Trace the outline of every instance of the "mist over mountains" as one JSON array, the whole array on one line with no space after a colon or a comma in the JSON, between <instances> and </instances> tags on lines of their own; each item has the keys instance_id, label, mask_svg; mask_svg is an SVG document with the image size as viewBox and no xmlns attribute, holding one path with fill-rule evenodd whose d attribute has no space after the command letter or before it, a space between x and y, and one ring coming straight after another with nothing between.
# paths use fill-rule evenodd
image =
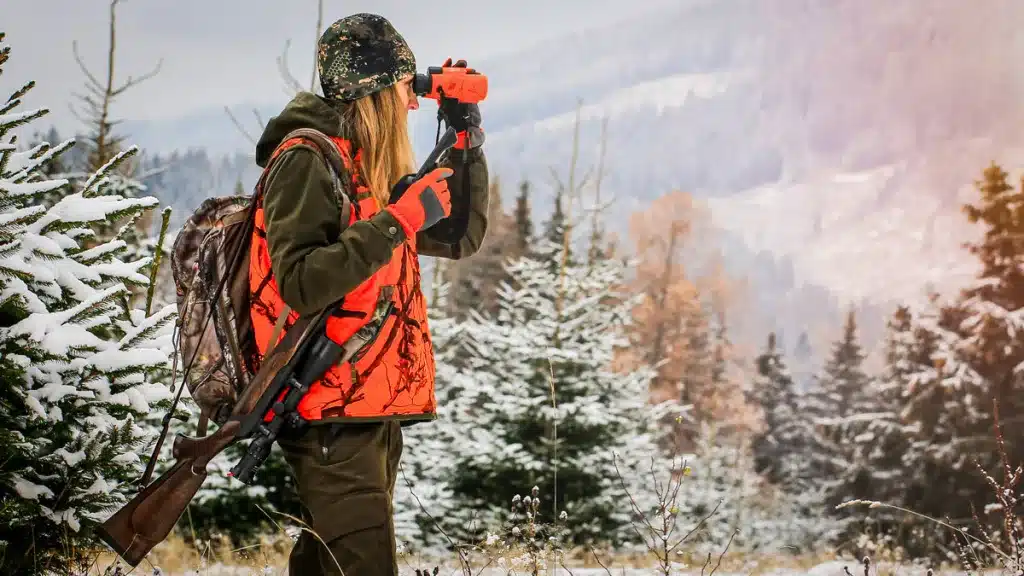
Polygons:
<instances>
[{"instance_id":1,"label":"mist over mountains","mask_svg":"<svg viewBox=\"0 0 1024 576\"><path fill-rule=\"evenodd\" d=\"M1024 3L1002 0L959 3L936 0L832 0L692 0L609 27L574 33L518 53L470 63L489 75L492 88L483 108L491 173L503 180L507 203L521 178L533 181L536 216L547 216L553 192L551 171L566 178L578 99L582 99L580 170L596 165L602 117L608 116L607 163L601 191L617 200L605 215L611 228L624 236L629 213L674 188L708 199L717 225L723 230L728 269L751 280L756 310L736 321L752 346L770 329L782 330L793 344L802 331L817 332L819 341L836 336L843 309L852 303L864 309L867 334L880 334L882 314L894 301L921 298L927 285L949 292L972 273L970 259L957 246L973 232L959 214L959 204L972 197L971 184L990 160L1005 162L1010 170L1024 162L1024 143L1017 129L1024 118L1024 31ZM260 173L248 158L252 147L220 107L173 122L125 123L124 129L150 156L178 149L178 158L150 189L183 217L206 195L231 193L239 179L248 190ZM433 103L425 102L415 117L414 140L420 156L432 146L436 123ZM233 110L255 137L259 127L250 110ZM288 100L282 95L279 105L260 107L266 120Z\"/></svg>"}]
</instances>

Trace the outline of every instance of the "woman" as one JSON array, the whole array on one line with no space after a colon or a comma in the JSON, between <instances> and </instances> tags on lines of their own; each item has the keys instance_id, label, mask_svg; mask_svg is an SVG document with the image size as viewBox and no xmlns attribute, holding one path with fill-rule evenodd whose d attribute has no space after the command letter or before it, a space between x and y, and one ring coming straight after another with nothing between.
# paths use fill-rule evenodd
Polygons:
<instances>
[{"instance_id":1,"label":"woman","mask_svg":"<svg viewBox=\"0 0 1024 576\"><path fill-rule=\"evenodd\" d=\"M376 337L352 361L333 367L305 396L298 411L312 426L279 441L294 476L305 519L317 536L303 532L290 555L289 574L338 574L337 565L348 575L398 574L391 498L402 448L401 424L435 419L434 363L424 298L420 288L419 254L458 260L477 252L486 231L488 173L482 149L483 136L478 108L445 101L441 110L460 135L458 148L470 147L466 165L461 151L450 155L453 161L412 184L400 198L389 204L391 190L400 177L415 171L406 123L408 111L419 107L411 84L416 62L404 39L385 18L370 14L356 14L333 23L318 41L318 67L324 97L301 92L267 126L256 148L257 161L266 171L252 245L250 275L253 293L251 314L261 355L297 317L341 302L328 324L328 335L339 343L364 325L377 327ZM352 204L348 212L336 190L332 173L313 145L285 136L296 128L312 128L329 136L346 162L341 180ZM445 242L430 228L439 222L460 222L461 233L452 239L450 226L445 226Z\"/></svg>"}]
</instances>

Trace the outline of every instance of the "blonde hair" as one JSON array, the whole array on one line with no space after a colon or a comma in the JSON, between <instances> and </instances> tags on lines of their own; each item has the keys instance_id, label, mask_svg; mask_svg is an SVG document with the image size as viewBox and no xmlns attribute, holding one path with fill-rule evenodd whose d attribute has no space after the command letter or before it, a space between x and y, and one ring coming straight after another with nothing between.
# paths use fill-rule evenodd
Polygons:
<instances>
[{"instance_id":1,"label":"blonde hair","mask_svg":"<svg viewBox=\"0 0 1024 576\"><path fill-rule=\"evenodd\" d=\"M391 187L403 176L415 171L413 151L407 128L407 112L401 102L398 85L393 85L385 89L342 105L341 110L344 135L353 142L354 150L361 150L362 154L359 169L364 181L381 207L386 206L390 196Z\"/></svg>"}]
</instances>

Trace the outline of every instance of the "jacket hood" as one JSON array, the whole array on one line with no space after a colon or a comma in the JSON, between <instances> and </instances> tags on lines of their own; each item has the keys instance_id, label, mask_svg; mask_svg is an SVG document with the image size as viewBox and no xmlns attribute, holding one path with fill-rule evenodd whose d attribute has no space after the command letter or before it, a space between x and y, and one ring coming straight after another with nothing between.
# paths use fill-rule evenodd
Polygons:
<instances>
[{"instance_id":1,"label":"jacket hood","mask_svg":"<svg viewBox=\"0 0 1024 576\"><path fill-rule=\"evenodd\" d=\"M288 133L299 128L311 128L333 137L341 136L341 115L321 97L311 92L299 92L285 107L280 114L270 119L256 146L256 163L262 168L266 167L272 153Z\"/></svg>"}]
</instances>

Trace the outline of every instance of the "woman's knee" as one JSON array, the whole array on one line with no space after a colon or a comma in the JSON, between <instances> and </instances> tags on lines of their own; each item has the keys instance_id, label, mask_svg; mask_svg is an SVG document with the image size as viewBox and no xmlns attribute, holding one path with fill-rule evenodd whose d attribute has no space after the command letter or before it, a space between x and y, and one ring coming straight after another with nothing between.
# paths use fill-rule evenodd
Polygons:
<instances>
[{"instance_id":1,"label":"woman's knee","mask_svg":"<svg viewBox=\"0 0 1024 576\"><path fill-rule=\"evenodd\" d=\"M348 574L357 574L370 576L385 575L392 576L397 574L397 554L392 522L361 529L341 535L328 542L320 564L330 563L334 567L339 566Z\"/></svg>"}]
</instances>

